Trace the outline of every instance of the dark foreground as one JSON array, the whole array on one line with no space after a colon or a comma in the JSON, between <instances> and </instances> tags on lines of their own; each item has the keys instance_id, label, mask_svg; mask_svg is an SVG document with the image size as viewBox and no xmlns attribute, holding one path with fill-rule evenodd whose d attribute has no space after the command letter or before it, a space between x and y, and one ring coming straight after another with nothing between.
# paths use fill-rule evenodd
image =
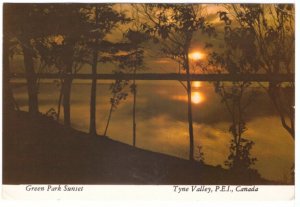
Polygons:
<instances>
[{"instance_id":1,"label":"dark foreground","mask_svg":"<svg viewBox=\"0 0 300 207\"><path fill-rule=\"evenodd\" d=\"M4 118L3 133L3 184L210 184L214 185L223 184L277 184L265 180L258 177L233 175L231 172L220 167L211 166L185 160L162 154L139 149L101 136L91 136L85 133L72 129L68 129L54 121L42 115L36 118L32 118L25 112L14 112Z\"/></svg>"}]
</instances>

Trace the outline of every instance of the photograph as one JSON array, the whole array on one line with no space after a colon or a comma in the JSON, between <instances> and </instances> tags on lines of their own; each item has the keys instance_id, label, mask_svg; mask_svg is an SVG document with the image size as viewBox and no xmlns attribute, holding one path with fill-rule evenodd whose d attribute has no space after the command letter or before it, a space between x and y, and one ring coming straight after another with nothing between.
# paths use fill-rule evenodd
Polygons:
<instances>
[{"instance_id":1,"label":"photograph","mask_svg":"<svg viewBox=\"0 0 300 207\"><path fill-rule=\"evenodd\" d=\"M26 185L26 192L36 185L62 185L66 191L80 191L81 187L77 185L171 185L171 190L185 190L179 185L196 185L205 192L206 185L226 185L249 186L239 190L255 191L257 185L294 187L295 177L295 5L286 3L247 3L66 3L2 3L3 31L2 57L3 61L3 92L2 185Z\"/></svg>"}]
</instances>

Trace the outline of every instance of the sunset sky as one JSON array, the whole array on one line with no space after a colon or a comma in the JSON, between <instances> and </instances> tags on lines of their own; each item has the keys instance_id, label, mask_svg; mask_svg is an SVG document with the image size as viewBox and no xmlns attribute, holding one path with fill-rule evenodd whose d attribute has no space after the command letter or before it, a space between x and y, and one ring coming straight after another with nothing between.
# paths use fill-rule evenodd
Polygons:
<instances>
[{"instance_id":1,"label":"sunset sky","mask_svg":"<svg viewBox=\"0 0 300 207\"><path fill-rule=\"evenodd\" d=\"M224 24L219 20L217 12L222 10L226 10L225 6L213 4L203 4L203 14L208 22L209 20L213 25L218 33L219 33L217 37L209 37L201 32L195 33L192 42L190 50L191 60L200 59L194 56L201 55L201 61L207 61L208 54L212 51L205 48L205 43L209 42L214 44L215 48L213 49L218 50L218 47L222 45L223 40L222 33ZM144 70L139 72L162 73L170 73L178 72L178 63L168 58L162 53L160 51L159 45L149 42L144 44L145 56L145 66ZM123 34L132 24L128 24L126 25L121 25L106 36L105 40L106 39L113 42L118 42L123 41ZM22 55L15 55L11 63L11 70L14 72L19 72L24 71L23 60ZM101 73L108 73L113 71L117 69L116 65L109 63L103 63L98 65L98 71ZM129 17L132 17L132 13L133 9L130 4L117 4L113 7L117 10L122 11ZM78 73L90 73L91 67L90 65L85 65ZM60 36L56 41L61 42Z\"/></svg>"}]
</instances>

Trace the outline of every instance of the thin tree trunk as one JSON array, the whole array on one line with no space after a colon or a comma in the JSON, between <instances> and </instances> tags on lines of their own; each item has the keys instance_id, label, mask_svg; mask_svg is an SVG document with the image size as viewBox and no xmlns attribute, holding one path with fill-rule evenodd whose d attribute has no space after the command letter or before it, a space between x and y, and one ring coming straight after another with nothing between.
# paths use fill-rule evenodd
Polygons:
<instances>
[{"instance_id":1,"label":"thin tree trunk","mask_svg":"<svg viewBox=\"0 0 300 207\"><path fill-rule=\"evenodd\" d=\"M95 135L97 134L96 129L96 94L97 78L96 80L97 71L98 53L96 49L95 49L93 53L93 58L92 73L93 77L92 80L91 91L90 108L90 127L89 132L91 135Z\"/></svg>"},{"instance_id":2,"label":"thin tree trunk","mask_svg":"<svg viewBox=\"0 0 300 207\"><path fill-rule=\"evenodd\" d=\"M96 127L96 93L97 81L96 77L97 73L98 53L98 48L97 46L93 51L93 55L92 72L92 82L91 89L90 108L90 127L89 132L91 135L95 135L97 134ZM98 21L98 8L96 5L95 16L95 24L97 27ZM96 47L98 43L98 38L97 37L95 42L96 44Z\"/></svg>"},{"instance_id":3,"label":"thin tree trunk","mask_svg":"<svg viewBox=\"0 0 300 207\"><path fill-rule=\"evenodd\" d=\"M236 148L237 150L236 155L238 163L237 167L239 167L240 162L241 146L242 130L242 111L241 107L242 91L243 90L241 87L241 91L240 94L238 98L238 103L237 101L238 105L238 139Z\"/></svg>"},{"instance_id":4,"label":"thin tree trunk","mask_svg":"<svg viewBox=\"0 0 300 207\"><path fill-rule=\"evenodd\" d=\"M24 58L24 63L26 76L28 92L28 101L29 113L32 115L37 115L39 111L38 108L38 96L37 83L37 79L36 74L34 70L33 57L33 50L31 46L30 45L30 41L28 38L24 38L22 42L22 46Z\"/></svg>"},{"instance_id":5,"label":"thin tree trunk","mask_svg":"<svg viewBox=\"0 0 300 207\"><path fill-rule=\"evenodd\" d=\"M67 76L64 81L64 92L63 97L64 115L64 124L66 127L70 127L71 126L70 109L70 100L71 92L72 78L69 76Z\"/></svg>"},{"instance_id":6,"label":"thin tree trunk","mask_svg":"<svg viewBox=\"0 0 300 207\"><path fill-rule=\"evenodd\" d=\"M59 121L60 115L61 104L63 96L64 88L64 81L62 78L61 83L61 87L58 101L57 116L57 121Z\"/></svg>"},{"instance_id":7,"label":"thin tree trunk","mask_svg":"<svg viewBox=\"0 0 300 207\"><path fill-rule=\"evenodd\" d=\"M66 52L65 50L67 60L66 61L66 68L64 82L63 98L64 116L64 124L66 127L70 127L71 126L70 103L71 92L72 82L73 66L74 50L76 42L75 39L69 39L69 41L67 45Z\"/></svg>"},{"instance_id":8,"label":"thin tree trunk","mask_svg":"<svg viewBox=\"0 0 300 207\"><path fill-rule=\"evenodd\" d=\"M188 103L188 119L189 131L190 145L189 158L190 160L194 160L194 140L193 127L192 110L191 92L191 87L190 74L190 70L188 61L188 54L186 54L186 59L187 63L186 66L187 84Z\"/></svg>"},{"instance_id":9,"label":"thin tree trunk","mask_svg":"<svg viewBox=\"0 0 300 207\"><path fill-rule=\"evenodd\" d=\"M133 117L133 145L135 148L136 144L136 79L135 81L136 68L134 71L133 88L134 86L133 91L133 115L132 113Z\"/></svg>"},{"instance_id":10,"label":"thin tree trunk","mask_svg":"<svg viewBox=\"0 0 300 207\"><path fill-rule=\"evenodd\" d=\"M111 117L113 109L113 104L111 104L111 106L108 118L105 130L103 136L106 136L107 132ZM113 100L115 97L114 95Z\"/></svg>"}]
</instances>

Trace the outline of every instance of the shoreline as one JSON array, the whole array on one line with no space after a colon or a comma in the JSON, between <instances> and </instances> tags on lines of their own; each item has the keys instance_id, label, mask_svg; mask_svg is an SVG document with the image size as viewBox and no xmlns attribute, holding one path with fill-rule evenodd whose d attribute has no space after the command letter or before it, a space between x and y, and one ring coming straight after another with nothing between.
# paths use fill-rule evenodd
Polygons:
<instances>
[{"instance_id":1,"label":"shoreline","mask_svg":"<svg viewBox=\"0 0 300 207\"><path fill-rule=\"evenodd\" d=\"M3 183L6 184L118 184L162 184L166 185L183 184L209 184L213 185L228 184L255 185L281 184L276 182L267 180L250 174L246 175L234 175L228 170L224 169L220 166L216 167L163 154L133 147L129 145L101 136L91 136L86 133L70 128L66 128L60 124L43 115L33 118L26 112L12 112L8 115L4 116L3 135Z\"/></svg>"}]
</instances>

